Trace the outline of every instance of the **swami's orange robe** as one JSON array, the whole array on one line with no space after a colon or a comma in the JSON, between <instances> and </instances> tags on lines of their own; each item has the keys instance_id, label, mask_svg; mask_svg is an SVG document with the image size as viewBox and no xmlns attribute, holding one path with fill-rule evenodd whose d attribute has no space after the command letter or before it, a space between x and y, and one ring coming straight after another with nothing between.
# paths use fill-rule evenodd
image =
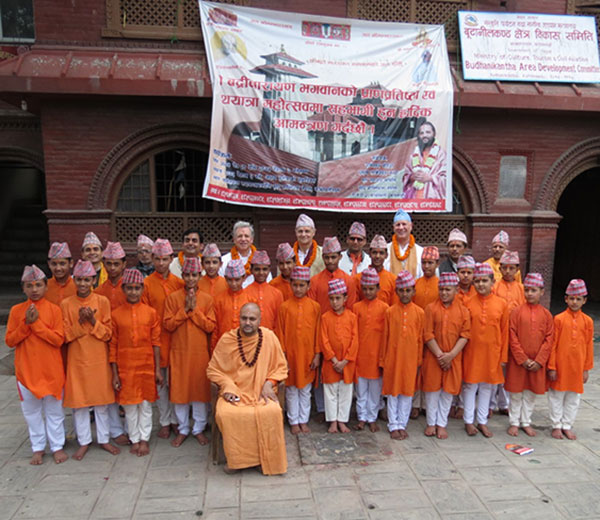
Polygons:
<instances>
[{"instance_id":1,"label":"swami's orange robe","mask_svg":"<svg viewBox=\"0 0 600 520\"><path fill-rule=\"evenodd\" d=\"M467 292L462 289L463 288L458 287L458 291L456 296L455 299L458 299L462 304L466 306L467 301L478 293L477 292L475 288L472 284Z\"/></svg>"},{"instance_id":2,"label":"swami's orange robe","mask_svg":"<svg viewBox=\"0 0 600 520\"><path fill-rule=\"evenodd\" d=\"M293 294L290 281L283 278L281 274L269 282L269 284L276 288L280 290L282 294L285 301L293 297Z\"/></svg>"},{"instance_id":3,"label":"swami's orange robe","mask_svg":"<svg viewBox=\"0 0 600 520\"><path fill-rule=\"evenodd\" d=\"M423 353L425 319L424 310L412 302L406 305L397 303L386 310L384 332L384 339L380 353L380 365L383 369L383 382L382 395L399 396L397 395L413 396L416 389L416 383L418 370L422 363Z\"/></svg>"},{"instance_id":4,"label":"swami's orange robe","mask_svg":"<svg viewBox=\"0 0 600 520\"><path fill-rule=\"evenodd\" d=\"M359 377L367 379L378 379L381 375L379 364L380 350L384 339L385 315L389 305L383 301L376 298L372 300L364 299L354 304L353 311L357 317L358 329L358 351L356 363L355 378L357 383Z\"/></svg>"},{"instance_id":5,"label":"swami's orange robe","mask_svg":"<svg viewBox=\"0 0 600 520\"><path fill-rule=\"evenodd\" d=\"M64 300L61 305L68 359L64 399L64 406L78 408L111 404L115 402L115 395L112 383L112 373L108 358L109 352L108 343L112 334L112 326L110 302L105 297L94 292L84 299L74 295ZM79 322L79 310L83 307L90 307L95 313L96 323L93 327L87 320L83 325Z\"/></svg>"},{"instance_id":6,"label":"swami's orange robe","mask_svg":"<svg viewBox=\"0 0 600 520\"><path fill-rule=\"evenodd\" d=\"M176 404L187 404L193 402L210 402L210 383L206 375L206 369L209 359L209 334L214 330L216 323L212 296L200 291L196 292L196 306L192 312L185 312L186 289L182 288L168 296L165 302L163 322L163 327L171 333L170 354L170 362L169 401Z\"/></svg>"},{"instance_id":7,"label":"swami's orange robe","mask_svg":"<svg viewBox=\"0 0 600 520\"><path fill-rule=\"evenodd\" d=\"M494 274L494 279L496 283L503 279L502 274L500 270L500 262L495 260L492 256L483 262L488 264L492 267ZM517 270L515 277L515 281L522 283L522 278L520 270Z\"/></svg>"},{"instance_id":8,"label":"swami's orange robe","mask_svg":"<svg viewBox=\"0 0 600 520\"><path fill-rule=\"evenodd\" d=\"M54 278L50 278L47 283L48 288L45 297L48 301L60 307L61 302L66 298L74 295L77 293L77 289L73 279L70 275L64 284L58 283Z\"/></svg>"},{"instance_id":9,"label":"swami's orange robe","mask_svg":"<svg viewBox=\"0 0 600 520\"><path fill-rule=\"evenodd\" d=\"M311 370L310 366L315 355L319 350L319 340L321 316L319 304L306 296L300 299L293 296L285 301L279 309L275 331L288 361L289 372L286 381L286 386L294 386L298 388L303 388L308 384L315 381L315 370Z\"/></svg>"},{"instance_id":10,"label":"swami's orange robe","mask_svg":"<svg viewBox=\"0 0 600 520\"><path fill-rule=\"evenodd\" d=\"M463 381L467 383L480 383L499 384L504 382L502 364L507 362L508 356L508 322L509 318L508 305L505 300L493 294L482 296L478 294L467 302L467 307L471 315L471 339L463 350Z\"/></svg>"},{"instance_id":11,"label":"swami's orange robe","mask_svg":"<svg viewBox=\"0 0 600 520\"><path fill-rule=\"evenodd\" d=\"M234 292L228 287L227 291L221 294L214 299L214 307L216 319L216 325L215 329L211 335L211 352L213 351L218 341L224 333L232 329L239 327L239 319L241 307L248 302L244 289Z\"/></svg>"},{"instance_id":12,"label":"swami's orange robe","mask_svg":"<svg viewBox=\"0 0 600 520\"><path fill-rule=\"evenodd\" d=\"M351 276L350 276L339 268L332 273L326 269L311 278L308 296L320 305L322 314L332 310L329 302L328 291L328 282L333 279L341 279L345 281L348 291L348 297L345 305L346 309L351 310L353 305L357 300L357 296L355 282Z\"/></svg>"},{"instance_id":13,"label":"swami's orange robe","mask_svg":"<svg viewBox=\"0 0 600 520\"><path fill-rule=\"evenodd\" d=\"M155 379L154 347L160 347L160 324L157 312L151 307L143 303L131 304L127 302L112 311L112 320L113 330L110 342L109 363L116 363L121 383L121 390L117 392L117 402L122 405L139 404L144 400L154 402L158 397Z\"/></svg>"},{"instance_id":14,"label":"swami's orange robe","mask_svg":"<svg viewBox=\"0 0 600 520\"><path fill-rule=\"evenodd\" d=\"M424 338L425 342L435 339L442 352L446 353L452 350L460 338L470 339L471 327L471 321L469 312L456 297L447 308L439 299L425 307L425 329ZM436 357L425 344L422 369L422 391L427 392L435 392L441 389L449 394L456 395L460 393L462 382L462 351L452 360L450 368L445 371L441 369Z\"/></svg>"},{"instance_id":15,"label":"swami's orange robe","mask_svg":"<svg viewBox=\"0 0 600 520\"><path fill-rule=\"evenodd\" d=\"M118 307L127 302L126 297L124 292L122 289L122 276L114 286L110 280L106 280L102 285L97 288L94 292L105 297L109 300L111 306L111 310L114 310Z\"/></svg>"},{"instance_id":16,"label":"swami's orange robe","mask_svg":"<svg viewBox=\"0 0 600 520\"><path fill-rule=\"evenodd\" d=\"M519 282L515 281L511 282L507 282L502 279L494 284L492 292L506 301L507 301L508 305L509 314L516 308L526 302L525 298L523 285Z\"/></svg>"},{"instance_id":17,"label":"swami's orange robe","mask_svg":"<svg viewBox=\"0 0 600 520\"><path fill-rule=\"evenodd\" d=\"M263 343L255 365L251 367L245 365L238 350L237 329L226 332L217 344L207 369L207 377L219 386L220 397L217 402L215 417L223 438L224 449L228 466L233 469L238 469L260 465L263 473L268 475L285 473L287 469L287 462L283 424L283 413L279 403L270 400L266 403L260 396L264 384L267 380L282 381L286 379L288 371L285 357L275 333L269 329L262 327ZM242 348L247 360L253 360L258 341L258 335L247 337L242 335ZM240 402L230 403L222 398L223 393L232 393L240 397Z\"/></svg>"},{"instance_id":18,"label":"swami's orange robe","mask_svg":"<svg viewBox=\"0 0 600 520\"><path fill-rule=\"evenodd\" d=\"M199 281L197 286L199 290L204 292L210 295L213 299L217 296L224 292L229 288L225 278L221 276L217 276L213 278L206 276L202 276Z\"/></svg>"},{"instance_id":19,"label":"swami's orange robe","mask_svg":"<svg viewBox=\"0 0 600 520\"><path fill-rule=\"evenodd\" d=\"M62 399L65 377L61 348L64 341L62 314L59 307L43 298L35 302L28 300L12 307L8 319L5 336L5 342L8 347L15 348L15 357L14 362L17 381L27 388L36 398L41 399L46 396L51 395L58 400ZM38 320L30 324L25 323L26 311L33 302L39 314Z\"/></svg>"},{"instance_id":20,"label":"swami's orange robe","mask_svg":"<svg viewBox=\"0 0 600 520\"><path fill-rule=\"evenodd\" d=\"M144 290L141 301L156 310L159 320L161 329L160 336L160 344L161 348L160 357L160 364L161 368L168 367L169 361L170 334L162 325L164 310L164 304L168 295L181 288L185 285L184 281L173 273L169 272L166 279L156 271L144 279Z\"/></svg>"},{"instance_id":21,"label":"swami's orange robe","mask_svg":"<svg viewBox=\"0 0 600 520\"><path fill-rule=\"evenodd\" d=\"M554 327L553 318L549 311L541 305L532 305L525 303L513 310L509 319L509 352L506 373L505 389L510 392L519 393L526 389L538 394L543 394L547 391L548 383L546 376L546 366L552 350L554 335ZM537 372L527 371L522 365L529 358L539 363L541 367Z\"/></svg>"},{"instance_id":22,"label":"swami's orange robe","mask_svg":"<svg viewBox=\"0 0 600 520\"><path fill-rule=\"evenodd\" d=\"M383 269L378 272L380 279L379 286L379 290L377 294L377 298L385 302L390 306L399 302L395 289L395 284L396 276L389 271ZM357 297L359 300L363 300L364 296L362 292L361 280L362 276L362 272L352 277L355 281L355 285L357 292Z\"/></svg>"},{"instance_id":23,"label":"swami's orange robe","mask_svg":"<svg viewBox=\"0 0 600 520\"><path fill-rule=\"evenodd\" d=\"M274 330L277 318L278 310L283 302L283 295L279 290L265 282L260 284L255 281L245 289L245 295L248 302L253 302L260 306L261 314L261 326Z\"/></svg>"},{"instance_id":24,"label":"swami's orange robe","mask_svg":"<svg viewBox=\"0 0 600 520\"><path fill-rule=\"evenodd\" d=\"M583 372L592 369L594 360L593 349L593 320L581 310L575 313L567 309L554 317L554 343L548 365L548 370L557 370L557 380L550 383L550 387L558 391L569 391L583 394Z\"/></svg>"},{"instance_id":25,"label":"swami's orange robe","mask_svg":"<svg viewBox=\"0 0 600 520\"><path fill-rule=\"evenodd\" d=\"M356 315L351 311L344 309L343 313L340 315L331 310L322 315L321 322L321 349L324 359L322 365L322 383L327 384L332 384L343 380L345 384L353 383L358 352L358 325ZM341 374L335 370L331 361L334 356L339 361L349 360Z\"/></svg>"},{"instance_id":26,"label":"swami's orange robe","mask_svg":"<svg viewBox=\"0 0 600 520\"><path fill-rule=\"evenodd\" d=\"M416 280L415 287L415 294L412 301L424 310L429 304L434 302L437 300L439 295L438 290L438 284L439 280L437 276L427 277L424 276Z\"/></svg>"}]
</instances>

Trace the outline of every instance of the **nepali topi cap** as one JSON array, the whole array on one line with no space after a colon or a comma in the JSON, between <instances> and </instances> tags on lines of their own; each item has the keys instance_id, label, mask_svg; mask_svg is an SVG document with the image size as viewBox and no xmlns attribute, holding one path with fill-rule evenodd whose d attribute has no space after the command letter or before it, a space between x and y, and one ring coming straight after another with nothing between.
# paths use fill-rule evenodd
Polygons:
<instances>
[{"instance_id":1,"label":"nepali topi cap","mask_svg":"<svg viewBox=\"0 0 600 520\"><path fill-rule=\"evenodd\" d=\"M140 234L137 238L137 247L140 248L145 246L150 249L152 249L154 242L147 236L143 234Z\"/></svg>"},{"instance_id":2,"label":"nepali topi cap","mask_svg":"<svg viewBox=\"0 0 600 520\"><path fill-rule=\"evenodd\" d=\"M134 268L128 268L124 270L122 278L122 285L133 284L138 284L143 285L144 278L141 272Z\"/></svg>"},{"instance_id":3,"label":"nepali topi cap","mask_svg":"<svg viewBox=\"0 0 600 520\"><path fill-rule=\"evenodd\" d=\"M310 282L310 268L305 266L294 266L291 273L290 278L293 280L300 280Z\"/></svg>"},{"instance_id":4,"label":"nepali topi cap","mask_svg":"<svg viewBox=\"0 0 600 520\"><path fill-rule=\"evenodd\" d=\"M475 265L474 274L474 278L488 276L494 277L494 273L492 268L490 264L483 262L485 263L478 263Z\"/></svg>"},{"instance_id":5,"label":"nepali topi cap","mask_svg":"<svg viewBox=\"0 0 600 520\"><path fill-rule=\"evenodd\" d=\"M394 216L393 222L395 223L398 221L405 221L412 222L412 220L410 216L406 211L401 208L399 208L396 212Z\"/></svg>"},{"instance_id":6,"label":"nepali topi cap","mask_svg":"<svg viewBox=\"0 0 600 520\"><path fill-rule=\"evenodd\" d=\"M459 283L459 279L457 274L453 272L444 272L440 274L438 284L439 287L453 286L457 286Z\"/></svg>"},{"instance_id":7,"label":"nepali topi cap","mask_svg":"<svg viewBox=\"0 0 600 520\"><path fill-rule=\"evenodd\" d=\"M398 273L395 283L396 289L402 288L406 288L415 286L415 280L413 276L409 271L403 270Z\"/></svg>"},{"instance_id":8,"label":"nepali topi cap","mask_svg":"<svg viewBox=\"0 0 600 520\"><path fill-rule=\"evenodd\" d=\"M322 254L338 253L342 251L341 245L337 237L325 237L323 243Z\"/></svg>"},{"instance_id":9,"label":"nepali topi cap","mask_svg":"<svg viewBox=\"0 0 600 520\"><path fill-rule=\"evenodd\" d=\"M370 248L373 249L387 249L387 242L384 236L380 235L375 235L372 240L370 244Z\"/></svg>"},{"instance_id":10,"label":"nepali topi cap","mask_svg":"<svg viewBox=\"0 0 600 520\"><path fill-rule=\"evenodd\" d=\"M544 288L544 280L542 274L538 273L528 273L525 278L523 282L523 287L533 287Z\"/></svg>"},{"instance_id":11,"label":"nepali topi cap","mask_svg":"<svg viewBox=\"0 0 600 520\"><path fill-rule=\"evenodd\" d=\"M296 229L300 227L309 227L315 229L315 224L312 218L305 214L300 214L296 222Z\"/></svg>"},{"instance_id":12,"label":"nepali topi cap","mask_svg":"<svg viewBox=\"0 0 600 520\"><path fill-rule=\"evenodd\" d=\"M500 264L511 265L519 265L519 255L517 251L510 251L506 250L502 255L500 260Z\"/></svg>"},{"instance_id":13,"label":"nepali topi cap","mask_svg":"<svg viewBox=\"0 0 600 520\"><path fill-rule=\"evenodd\" d=\"M340 279L333 279L328 282L328 295L330 296L332 295L345 294L348 292L346 284L344 280Z\"/></svg>"},{"instance_id":14,"label":"nepali topi cap","mask_svg":"<svg viewBox=\"0 0 600 520\"><path fill-rule=\"evenodd\" d=\"M424 260L439 260L440 257L438 248L435 246L429 246L424 248L422 254L421 259Z\"/></svg>"},{"instance_id":15,"label":"nepali topi cap","mask_svg":"<svg viewBox=\"0 0 600 520\"><path fill-rule=\"evenodd\" d=\"M103 253L103 258L113 260L122 259L126 257L125 252L119 242L111 242L109 241Z\"/></svg>"},{"instance_id":16,"label":"nepali topi cap","mask_svg":"<svg viewBox=\"0 0 600 520\"><path fill-rule=\"evenodd\" d=\"M295 256L294 251L292 247L289 243L280 243L277 248L276 257L277 262L284 262L291 259Z\"/></svg>"},{"instance_id":17,"label":"nepali topi cap","mask_svg":"<svg viewBox=\"0 0 600 520\"><path fill-rule=\"evenodd\" d=\"M78 261L73 270L73 277L96 277L97 273L92 263L89 261L78 260Z\"/></svg>"},{"instance_id":18,"label":"nepali topi cap","mask_svg":"<svg viewBox=\"0 0 600 520\"><path fill-rule=\"evenodd\" d=\"M24 269L21 280L21 282L32 282L44 279L46 278L46 274L38 267L34 263L30 266L25 266Z\"/></svg>"},{"instance_id":19,"label":"nepali topi cap","mask_svg":"<svg viewBox=\"0 0 600 520\"><path fill-rule=\"evenodd\" d=\"M580 279L572 279L569 284L566 290L566 295L579 296L587 296L588 292L584 280Z\"/></svg>"},{"instance_id":20,"label":"nepali topi cap","mask_svg":"<svg viewBox=\"0 0 600 520\"><path fill-rule=\"evenodd\" d=\"M213 258L218 258L220 259L222 255L216 243L210 243L205 246L205 247L202 253L202 257Z\"/></svg>"},{"instance_id":21,"label":"nepali topi cap","mask_svg":"<svg viewBox=\"0 0 600 520\"><path fill-rule=\"evenodd\" d=\"M227 265L225 269L224 276L228 278L238 278L246 276L245 266L244 262L240 259L230 260Z\"/></svg>"},{"instance_id":22,"label":"nepali topi cap","mask_svg":"<svg viewBox=\"0 0 600 520\"><path fill-rule=\"evenodd\" d=\"M509 245L509 237L508 233L502 230L499 233L494 236L492 240L492 244L497 243L504 244L507 248Z\"/></svg>"},{"instance_id":23,"label":"nepali topi cap","mask_svg":"<svg viewBox=\"0 0 600 520\"><path fill-rule=\"evenodd\" d=\"M82 249L89 245L96 245L102 248L102 244L100 240L95 233L91 232L87 232L85 236L81 247Z\"/></svg>"},{"instance_id":24,"label":"nepali topi cap","mask_svg":"<svg viewBox=\"0 0 600 520\"><path fill-rule=\"evenodd\" d=\"M452 241L460 241L464 243L466 246L467 242L468 244L466 235L462 231L457 228L454 228L454 229L450 231L448 238L448 244Z\"/></svg>"},{"instance_id":25,"label":"nepali topi cap","mask_svg":"<svg viewBox=\"0 0 600 520\"><path fill-rule=\"evenodd\" d=\"M458 270L463 269L475 269L476 262L475 261L473 257L469 255L462 255L458 260L457 264L457 268Z\"/></svg>"},{"instance_id":26,"label":"nepali topi cap","mask_svg":"<svg viewBox=\"0 0 600 520\"><path fill-rule=\"evenodd\" d=\"M48 259L61 259L72 258L72 256L67 242L53 242L49 250L48 255Z\"/></svg>"},{"instance_id":27,"label":"nepali topi cap","mask_svg":"<svg viewBox=\"0 0 600 520\"><path fill-rule=\"evenodd\" d=\"M158 238L154 243L152 250L152 254L158 257L162 257L171 255L175 254L169 240L165 239Z\"/></svg>"},{"instance_id":28,"label":"nepali topi cap","mask_svg":"<svg viewBox=\"0 0 600 520\"><path fill-rule=\"evenodd\" d=\"M380 279L378 272L373 268L368 268L363 270L361 274L360 282L362 286L369 285L379 285Z\"/></svg>"},{"instance_id":29,"label":"nepali topi cap","mask_svg":"<svg viewBox=\"0 0 600 520\"><path fill-rule=\"evenodd\" d=\"M366 238L367 234L365 225L360 222L356 221L351 224L348 234L349 236L354 235L359 236L363 238Z\"/></svg>"},{"instance_id":30,"label":"nepali topi cap","mask_svg":"<svg viewBox=\"0 0 600 520\"><path fill-rule=\"evenodd\" d=\"M267 251L263 250L257 250L252 257L251 261L251 265L271 265L271 261Z\"/></svg>"},{"instance_id":31,"label":"nepali topi cap","mask_svg":"<svg viewBox=\"0 0 600 520\"><path fill-rule=\"evenodd\" d=\"M195 257L185 257L184 262L182 268L182 274L191 273L200 273L202 269L201 268L200 261L198 257L194 256Z\"/></svg>"}]
</instances>

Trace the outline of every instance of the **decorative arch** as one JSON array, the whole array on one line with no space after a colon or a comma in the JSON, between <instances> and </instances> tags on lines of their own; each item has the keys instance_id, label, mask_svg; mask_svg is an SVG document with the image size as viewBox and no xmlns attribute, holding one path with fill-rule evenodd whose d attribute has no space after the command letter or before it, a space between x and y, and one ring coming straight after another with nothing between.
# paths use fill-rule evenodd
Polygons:
<instances>
[{"instance_id":1,"label":"decorative arch","mask_svg":"<svg viewBox=\"0 0 600 520\"><path fill-rule=\"evenodd\" d=\"M600 166L600 137L594 137L578 143L571 147L558 158L551 167L543 179L535 204L535 209L539 210L556 211L560 197L569 183L580 174L589 169Z\"/></svg>"},{"instance_id":2,"label":"decorative arch","mask_svg":"<svg viewBox=\"0 0 600 520\"><path fill-rule=\"evenodd\" d=\"M25 163L36 168L42 172L44 169L44 163L42 155L25 148L17 147L0 147L0 161L15 161Z\"/></svg>"},{"instance_id":3,"label":"decorative arch","mask_svg":"<svg viewBox=\"0 0 600 520\"><path fill-rule=\"evenodd\" d=\"M458 146L453 145L453 174L459 181L468 196L469 213L488 213L490 205L489 196L484 183L483 177L478 167L468 154Z\"/></svg>"},{"instance_id":4,"label":"decorative arch","mask_svg":"<svg viewBox=\"0 0 600 520\"><path fill-rule=\"evenodd\" d=\"M191 124L171 124L169 125L158 125L138 131L125 138L112 149L103 160L93 177L88 196L87 209L102 209L107 208L114 195L115 188L141 157L157 149L172 146L180 147L185 146L196 147L200 145L208 147L210 135L209 127Z\"/></svg>"}]
</instances>

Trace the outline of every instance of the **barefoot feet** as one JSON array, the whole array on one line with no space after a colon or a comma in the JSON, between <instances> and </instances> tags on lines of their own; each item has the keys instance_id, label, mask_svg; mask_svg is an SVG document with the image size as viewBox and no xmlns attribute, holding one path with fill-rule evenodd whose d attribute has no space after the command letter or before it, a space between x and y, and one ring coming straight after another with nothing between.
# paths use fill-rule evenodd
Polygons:
<instances>
[{"instance_id":1,"label":"barefoot feet","mask_svg":"<svg viewBox=\"0 0 600 520\"><path fill-rule=\"evenodd\" d=\"M328 433L337 433L339 432L338 428L338 424L337 421L332 421L328 429Z\"/></svg>"},{"instance_id":2,"label":"barefoot feet","mask_svg":"<svg viewBox=\"0 0 600 520\"><path fill-rule=\"evenodd\" d=\"M340 432L343 433L350 433L351 430L349 429L345 423L339 422L338 423L338 427Z\"/></svg>"},{"instance_id":3,"label":"barefoot feet","mask_svg":"<svg viewBox=\"0 0 600 520\"><path fill-rule=\"evenodd\" d=\"M371 422L373 423L369 423L369 430L373 433L380 431L380 429L376 422Z\"/></svg>"},{"instance_id":4,"label":"barefoot feet","mask_svg":"<svg viewBox=\"0 0 600 520\"><path fill-rule=\"evenodd\" d=\"M187 437L187 435L184 435L180 433L171 441L171 445L174 447L180 447Z\"/></svg>"},{"instance_id":5,"label":"barefoot feet","mask_svg":"<svg viewBox=\"0 0 600 520\"><path fill-rule=\"evenodd\" d=\"M109 443L105 443L107 444L99 444L100 447L104 450L108 452L113 455L117 455L122 451L118 448Z\"/></svg>"},{"instance_id":6,"label":"barefoot feet","mask_svg":"<svg viewBox=\"0 0 600 520\"><path fill-rule=\"evenodd\" d=\"M512 426L512 424L507 430L508 435L515 436L515 437L518 436L519 430L520 429L516 426Z\"/></svg>"},{"instance_id":7,"label":"barefoot feet","mask_svg":"<svg viewBox=\"0 0 600 520\"><path fill-rule=\"evenodd\" d=\"M148 442L143 440L139 442L139 449L136 456L140 457L148 455L150 453L149 446Z\"/></svg>"},{"instance_id":8,"label":"barefoot feet","mask_svg":"<svg viewBox=\"0 0 600 520\"><path fill-rule=\"evenodd\" d=\"M570 440L576 440L577 438L577 436L569 429L563 429L562 432L565 437Z\"/></svg>"},{"instance_id":9,"label":"barefoot feet","mask_svg":"<svg viewBox=\"0 0 600 520\"><path fill-rule=\"evenodd\" d=\"M163 439L167 439L170 437L171 429L170 425L166 425L168 426L162 426L159 430L157 434L158 437Z\"/></svg>"},{"instance_id":10,"label":"barefoot feet","mask_svg":"<svg viewBox=\"0 0 600 520\"><path fill-rule=\"evenodd\" d=\"M38 452L33 452L32 459L31 457L30 464L33 465L39 465L43 464L43 458L46 452L42 451L36 451Z\"/></svg>"},{"instance_id":11,"label":"barefoot feet","mask_svg":"<svg viewBox=\"0 0 600 520\"><path fill-rule=\"evenodd\" d=\"M478 431L478 429L472 424L465 424L465 428L466 432L469 436L473 436L477 435Z\"/></svg>"},{"instance_id":12,"label":"barefoot feet","mask_svg":"<svg viewBox=\"0 0 600 520\"><path fill-rule=\"evenodd\" d=\"M119 445L123 446L124 445L128 445L130 442L127 436L128 435L122 434L113 439L116 444Z\"/></svg>"},{"instance_id":13,"label":"barefoot feet","mask_svg":"<svg viewBox=\"0 0 600 520\"><path fill-rule=\"evenodd\" d=\"M63 449L59 449L61 450L58 450L53 453L53 457L56 464L60 464L64 462L68 459L68 455Z\"/></svg>"},{"instance_id":14,"label":"barefoot feet","mask_svg":"<svg viewBox=\"0 0 600 520\"><path fill-rule=\"evenodd\" d=\"M302 433L310 433L311 431L308 425L309 424L303 423L299 425L300 429Z\"/></svg>"},{"instance_id":15,"label":"barefoot feet","mask_svg":"<svg viewBox=\"0 0 600 520\"><path fill-rule=\"evenodd\" d=\"M74 459L78 461L80 461L83 459L89 448L89 445L82 445L84 446L80 446L72 457Z\"/></svg>"},{"instance_id":16,"label":"barefoot feet","mask_svg":"<svg viewBox=\"0 0 600 520\"><path fill-rule=\"evenodd\" d=\"M132 444L129 451L130 451L131 454L138 455L140 445L139 441L138 443L132 443Z\"/></svg>"},{"instance_id":17,"label":"barefoot feet","mask_svg":"<svg viewBox=\"0 0 600 520\"><path fill-rule=\"evenodd\" d=\"M300 426L297 424L293 424L295 425L290 425L290 432L294 435L296 435L300 433Z\"/></svg>"},{"instance_id":18,"label":"barefoot feet","mask_svg":"<svg viewBox=\"0 0 600 520\"><path fill-rule=\"evenodd\" d=\"M199 433L194 435L199 444L203 446L209 444L210 441L209 441L208 437L205 436L203 432L201 432Z\"/></svg>"},{"instance_id":19,"label":"barefoot feet","mask_svg":"<svg viewBox=\"0 0 600 520\"><path fill-rule=\"evenodd\" d=\"M366 423L366 421L359 421L354 427L355 430L360 431L364 430Z\"/></svg>"},{"instance_id":20,"label":"barefoot feet","mask_svg":"<svg viewBox=\"0 0 600 520\"><path fill-rule=\"evenodd\" d=\"M556 439L563 439L564 437L561 429L559 428L554 428L551 433L551 436Z\"/></svg>"},{"instance_id":21,"label":"barefoot feet","mask_svg":"<svg viewBox=\"0 0 600 520\"><path fill-rule=\"evenodd\" d=\"M530 426L523 426L522 429L527 435L531 437L535 437L537 434L535 430Z\"/></svg>"},{"instance_id":22,"label":"barefoot feet","mask_svg":"<svg viewBox=\"0 0 600 520\"><path fill-rule=\"evenodd\" d=\"M493 434L485 424L478 424L478 428L484 436L484 437L489 438L493 437Z\"/></svg>"},{"instance_id":23,"label":"barefoot feet","mask_svg":"<svg viewBox=\"0 0 600 520\"><path fill-rule=\"evenodd\" d=\"M410 419L416 419L419 417L420 409L418 408L414 408L414 406L411 410L410 417Z\"/></svg>"},{"instance_id":24,"label":"barefoot feet","mask_svg":"<svg viewBox=\"0 0 600 520\"><path fill-rule=\"evenodd\" d=\"M431 437L436 435L436 426L432 426L428 425L425 430L424 433L425 436Z\"/></svg>"},{"instance_id":25,"label":"barefoot feet","mask_svg":"<svg viewBox=\"0 0 600 520\"><path fill-rule=\"evenodd\" d=\"M445 427L437 426L436 429L437 434L437 438L443 440L448 438L448 433L446 428Z\"/></svg>"}]
</instances>

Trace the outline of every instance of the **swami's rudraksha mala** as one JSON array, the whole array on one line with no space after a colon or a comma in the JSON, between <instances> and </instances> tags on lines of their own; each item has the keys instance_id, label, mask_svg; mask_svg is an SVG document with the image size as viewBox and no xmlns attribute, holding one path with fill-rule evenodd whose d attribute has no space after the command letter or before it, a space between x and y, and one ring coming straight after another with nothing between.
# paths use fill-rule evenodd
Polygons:
<instances>
[{"instance_id":1,"label":"swami's rudraksha mala","mask_svg":"<svg viewBox=\"0 0 600 520\"><path fill-rule=\"evenodd\" d=\"M262 346L263 338L263 334L260 328L258 330L258 335L259 337L257 346L252 361L249 363L247 360L243 350L241 333L238 327L237 334L237 343L239 352L243 362L247 367L253 367L257 361Z\"/></svg>"}]
</instances>

